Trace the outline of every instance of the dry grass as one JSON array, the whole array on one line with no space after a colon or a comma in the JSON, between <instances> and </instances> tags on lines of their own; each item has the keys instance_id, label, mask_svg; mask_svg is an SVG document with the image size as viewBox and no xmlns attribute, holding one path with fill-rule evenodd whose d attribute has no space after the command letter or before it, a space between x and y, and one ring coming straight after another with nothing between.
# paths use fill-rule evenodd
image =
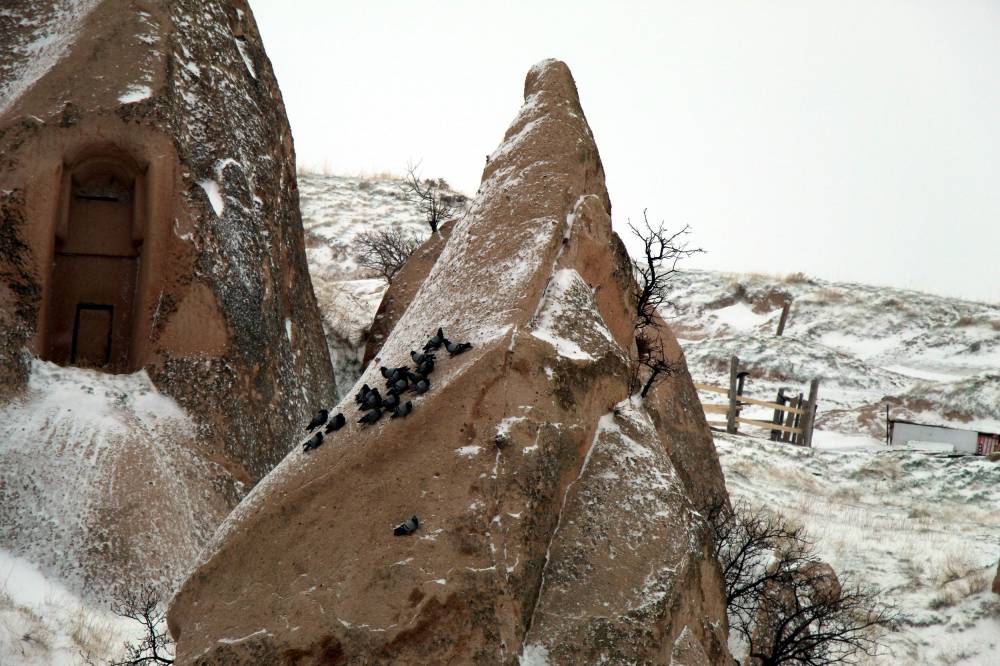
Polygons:
<instances>
[{"instance_id":1,"label":"dry grass","mask_svg":"<svg viewBox=\"0 0 1000 666\"><path fill-rule=\"evenodd\" d=\"M321 164L297 165L295 173L299 176L307 175L339 176L347 178L355 178L364 181L385 181L402 180L403 176L388 170L368 171L364 170L356 171L345 171L335 169L327 159Z\"/></svg>"},{"instance_id":2,"label":"dry grass","mask_svg":"<svg viewBox=\"0 0 1000 666\"><path fill-rule=\"evenodd\" d=\"M799 271L784 275L781 280L787 284L812 284L813 280L808 277L805 273Z\"/></svg>"}]
</instances>

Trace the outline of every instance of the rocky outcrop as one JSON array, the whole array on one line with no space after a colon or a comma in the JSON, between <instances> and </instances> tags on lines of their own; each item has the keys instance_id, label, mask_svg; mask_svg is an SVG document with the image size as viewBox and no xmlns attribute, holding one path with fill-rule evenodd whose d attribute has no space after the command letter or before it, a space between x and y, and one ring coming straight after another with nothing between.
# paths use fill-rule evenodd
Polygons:
<instances>
[{"instance_id":1,"label":"rocky outcrop","mask_svg":"<svg viewBox=\"0 0 1000 666\"><path fill-rule=\"evenodd\" d=\"M16 0L5 3L0 28L0 381L9 412L49 414L0 442L0 546L32 560L69 525L91 524L100 515L110 538L82 536L87 582L95 575L114 579L119 569L106 562L150 550L125 535L130 506L173 506L175 469L163 459L128 458L127 448L157 451L159 430L143 427L130 406L106 415L116 426L46 404L37 387L60 378L70 386L112 391L119 375L175 404L191 427L169 444L179 446L195 464L182 475L194 502L177 532L202 537L179 539L189 559L239 495L282 459L308 414L334 393L328 355L305 260L291 136L277 84L245 0ZM25 473L24 458L44 452L67 471L97 465L102 489L129 459L139 465L117 480L115 492L76 487L54 489L78 498L67 515L40 526L29 547L16 517L52 499L39 493L59 483ZM100 457L89 461L91 440L99 442ZM156 570L157 557L150 557L146 572ZM102 435L114 430L113 445Z\"/></svg>"},{"instance_id":2,"label":"rocky outcrop","mask_svg":"<svg viewBox=\"0 0 1000 666\"><path fill-rule=\"evenodd\" d=\"M410 304L427 275L434 266L450 236L454 224L449 222L441 226L438 232L434 234L418 248L388 286L369 329L364 351L363 362L365 366L376 356L397 322Z\"/></svg>"},{"instance_id":3,"label":"rocky outcrop","mask_svg":"<svg viewBox=\"0 0 1000 666\"><path fill-rule=\"evenodd\" d=\"M567 66L547 60L528 72L524 105L486 167L478 198L460 221L360 382L382 384L377 367L401 365L440 325L453 340L471 340L474 349L455 358L440 354L430 393L415 399L411 416L362 427L350 396L338 406L351 422L311 453L293 452L253 490L220 529L200 564L174 596L168 618L182 664L271 663L516 663L519 657L564 664L624 660L662 664L703 655L713 664L727 657L721 580L696 512L701 499L725 492L717 457L689 376L683 371L657 387L643 403L629 397L630 361L634 354L635 285L625 247L612 231L603 168ZM421 524L413 536L393 537L393 526L416 513Z\"/></svg>"}]
</instances>

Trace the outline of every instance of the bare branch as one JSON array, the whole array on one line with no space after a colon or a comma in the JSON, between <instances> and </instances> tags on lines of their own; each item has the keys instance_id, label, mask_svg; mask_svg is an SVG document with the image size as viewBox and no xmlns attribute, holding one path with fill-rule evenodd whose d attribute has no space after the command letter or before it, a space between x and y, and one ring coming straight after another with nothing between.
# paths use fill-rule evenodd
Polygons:
<instances>
[{"instance_id":1,"label":"bare branch","mask_svg":"<svg viewBox=\"0 0 1000 666\"><path fill-rule=\"evenodd\" d=\"M117 615L137 622L145 628L145 636L136 642L125 642L123 646L125 655L123 660L109 662L109 666L147 666L155 664L173 664L174 660L172 655L174 642L166 628L166 614L159 591L153 585L144 585L137 589L120 587L115 590L115 601L110 609Z\"/></svg>"},{"instance_id":2,"label":"bare branch","mask_svg":"<svg viewBox=\"0 0 1000 666\"><path fill-rule=\"evenodd\" d=\"M762 666L801 664L808 666L857 663L862 657L878 655L885 632L895 627L899 616L893 606L881 602L877 588L839 580L833 570L819 560L803 528L791 524L778 514L755 508L743 500L731 507L721 499L702 510L712 536L714 551L722 570L731 629L740 634L747 646L750 663Z\"/></svg>"},{"instance_id":3,"label":"bare branch","mask_svg":"<svg viewBox=\"0 0 1000 666\"><path fill-rule=\"evenodd\" d=\"M447 190L447 185L444 181L420 180L418 170L420 163L415 164L408 164L406 177L402 186L403 190L411 200L417 202L425 217L425 221L429 224L432 234L437 232L440 223L455 216L459 201L456 197L447 195L443 190Z\"/></svg>"},{"instance_id":4,"label":"bare branch","mask_svg":"<svg viewBox=\"0 0 1000 666\"><path fill-rule=\"evenodd\" d=\"M357 236L355 241L357 245L356 258L360 266L373 270L379 275L391 283L394 276L398 272L421 243L418 239L397 229L386 229L375 231L368 231Z\"/></svg>"},{"instance_id":5,"label":"bare branch","mask_svg":"<svg viewBox=\"0 0 1000 666\"><path fill-rule=\"evenodd\" d=\"M668 285L671 278L677 271L677 265L680 260L705 251L700 248L690 248L684 239L690 232L689 225L670 235L662 221L654 228L649 222L646 209L644 210L642 229L629 222L628 226L636 237L643 243L643 258L633 260L633 266L639 285L639 292L637 300L637 319L634 327L639 330L647 326L655 325L660 309L672 305L668 298Z\"/></svg>"}]
</instances>

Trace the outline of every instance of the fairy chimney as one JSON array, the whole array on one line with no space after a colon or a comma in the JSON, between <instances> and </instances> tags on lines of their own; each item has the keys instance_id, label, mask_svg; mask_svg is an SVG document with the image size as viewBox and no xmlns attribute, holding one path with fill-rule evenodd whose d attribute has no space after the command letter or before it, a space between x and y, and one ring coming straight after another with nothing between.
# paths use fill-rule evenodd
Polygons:
<instances>
[{"instance_id":1,"label":"fairy chimney","mask_svg":"<svg viewBox=\"0 0 1000 666\"><path fill-rule=\"evenodd\" d=\"M239 497L234 488L251 486L285 456L297 431L316 407L332 400L335 391L328 354L305 259L292 140L279 89L246 0L15 0L5 3L0 22L0 401L18 399L17 409L30 410L32 375L76 381L75 368L115 376L150 376L153 390L173 399L194 420L194 435L185 434L186 446L225 480L201 479L213 511L190 507L192 521L217 521ZM80 459L84 446L75 434L53 442L55 427L22 444ZM35 498L23 491L34 485L0 483L0 516ZM111 494L98 509L117 521L116 498ZM159 470L141 467L155 495ZM154 435L130 432L137 445ZM0 538L17 539L15 523ZM4 469L17 471L16 463L4 459ZM0 444L0 456L16 449Z\"/></svg>"},{"instance_id":2,"label":"fairy chimney","mask_svg":"<svg viewBox=\"0 0 1000 666\"><path fill-rule=\"evenodd\" d=\"M671 655L706 655L711 664L727 659L723 585L696 510L708 499L725 499L724 478L690 378L684 369L641 401L629 395L636 289L625 247L613 232L602 164L566 64L550 59L533 67L526 78L524 105L486 168L479 193L467 215L456 223L447 242L359 383L382 386L378 366L400 366L441 326L452 341L471 341L472 349L456 357L439 351L430 392L413 397L413 414L364 426L351 396L337 406L349 423L313 452L294 451L258 485L221 527L196 568L173 599L168 618L182 664L470 663L580 663L667 663ZM415 534L394 537L394 526L416 514L420 521ZM681 352L671 339L672 351L683 367Z\"/></svg>"}]
</instances>

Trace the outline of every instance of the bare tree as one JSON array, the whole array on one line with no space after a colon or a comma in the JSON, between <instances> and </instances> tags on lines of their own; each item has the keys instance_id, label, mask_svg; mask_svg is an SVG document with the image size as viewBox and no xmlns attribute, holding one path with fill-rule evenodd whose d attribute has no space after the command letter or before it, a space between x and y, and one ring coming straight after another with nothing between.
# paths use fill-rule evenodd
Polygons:
<instances>
[{"instance_id":1,"label":"bare tree","mask_svg":"<svg viewBox=\"0 0 1000 666\"><path fill-rule=\"evenodd\" d=\"M124 643L126 659L109 662L109 666L148 666L156 664L174 664L173 653L174 642L166 628L166 614L159 591L151 585L146 584L137 589L121 587L115 590L115 601L112 605L112 611L119 616L130 619L141 624L145 631L145 636L137 641Z\"/></svg>"},{"instance_id":2,"label":"bare tree","mask_svg":"<svg viewBox=\"0 0 1000 666\"><path fill-rule=\"evenodd\" d=\"M690 232L688 225L676 233L670 234L661 222L654 228L648 221L647 210L643 210L643 227L638 227L629 222L629 227L633 233L643 244L643 255L641 259L633 259L632 264L639 288L636 300L636 319L634 324L638 357L632 364L631 391L640 390L640 395L643 399L656 383L674 374L678 368L677 364L668 358L659 329L663 322L660 316L660 308L671 305L668 296L669 281L677 271L677 263L682 259L704 251L699 248L689 248L682 238Z\"/></svg>"},{"instance_id":3,"label":"bare tree","mask_svg":"<svg viewBox=\"0 0 1000 666\"><path fill-rule=\"evenodd\" d=\"M439 224L455 215L456 211L455 199L445 193L446 183L442 180L435 181L429 180L421 181L417 172L418 165L409 164L406 177L402 187L409 197L418 203L431 229L432 234L437 233Z\"/></svg>"},{"instance_id":4,"label":"bare tree","mask_svg":"<svg viewBox=\"0 0 1000 666\"><path fill-rule=\"evenodd\" d=\"M677 271L677 263L682 259L705 251L700 248L689 248L684 237L690 233L689 225L670 235L662 221L654 228L649 222L646 210L643 210L643 228L638 228L629 221L628 225L633 233L643 244L644 250L642 259L633 259L633 265L640 288L637 300L637 318L635 325L636 330L656 325L660 308L671 305L668 296L668 285L671 278Z\"/></svg>"},{"instance_id":5,"label":"bare tree","mask_svg":"<svg viewBox=\"0 0 1000 666\"><path fill-rule=\"evenodd\" d=\"M358 236L355 241L357 245L356 258L360 266L374 270L390 284L394 276L398 272L421 243L418 239L395 228L381 230L364 232Z\"/></svg>"},{"instance_id":6,"label":"bare tree","mask_svg":"<svg viewBox=\"0 0 1000 666\"><path fill-rule=\"evenodd\" d=\"M714 552L722 569L730 627L743 639L751 663L760 666L850 664L879 653L882 635L899 621L894 607L880 601L877 589L850 582L842 584L833 571L816 556L815 549L802 527L791 524L780 515L756 508L741 500L731 507L722 499L705 508L703 513L713 538Z\"/></svg>"}]
</instances>

